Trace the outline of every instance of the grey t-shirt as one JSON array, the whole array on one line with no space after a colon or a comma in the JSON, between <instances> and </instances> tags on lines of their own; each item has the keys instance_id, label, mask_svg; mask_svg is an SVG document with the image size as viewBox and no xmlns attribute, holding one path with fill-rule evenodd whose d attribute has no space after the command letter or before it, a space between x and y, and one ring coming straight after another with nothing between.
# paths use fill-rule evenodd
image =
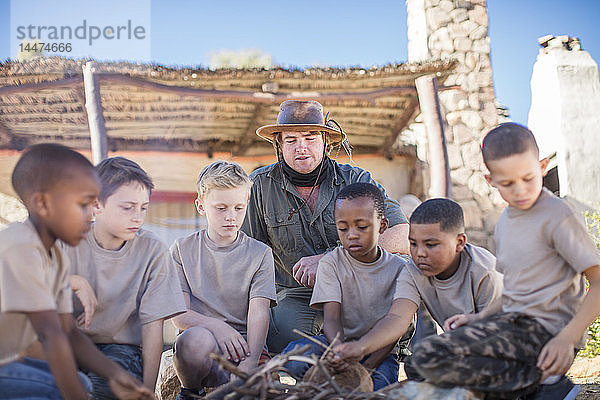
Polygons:
<instances>
[{"instance_id":1,"label":"grey t-shirt","mask_svg":"<svg viewBox=\"0 0 600 400\"><path fill-rule=\"evenodd\" d=\"M107 250L100 247L94 238L92 232L76 247L65 246L65 252L71 260L71 273L80 275L87 279L97 295L98 304L88 330L83 331L96 343L116 343L142 345L141 325L160 319L166 319L186 311L185 303L176 271L166 246L152 232L142 229L119 250ZM80 314L84 309L78 299L74 296L74 315Z\"/></svg>"},{"instance_id":2,"label":"grey t-shirt","mask_svg":"<svg viewBox=\"0 0 600 400\"><path fill-rule=\"evenodd\" d=\"M37 336L26 313L31 312L54 310L58 313L68 313L72 311L71 289L69 284L68 261L55 243L48 254L33 224L28 220L23 223L13 223L0 232L0 366L17 359L20 353L36 340Z\"/></svg>"},{"instance_id":3,"label":"grey t-shirt","mask_svg":"<svg viewBox=\"0 0 600 400\"><path fill-rule=\"evenodd\" d=\"M495 270L496 259L490 252L485 249L467 243L461 253L459 267L452 277L444 280L425 276L412 261L405 267L398 277L394 299L403 298L410 300L418 306L422 300L433 318L442 327L445 320L456 314L469 314L479 312L495 299L500 297L502 292L502 275Z\"/></svg>"},{"instance_id":4,"label":"grey t-shirt","mask_svg":"<svg viewBox=\"0 0 600 400\"><path fill-rule=\"evenodd\" d=\"M525 313L539 321L551 334L556 335L572 318L579 308L585 293L585 286L582 272L588 268L600 264L600 258L596 247L586 229L582 216L577 214L565 200L558 198L544 188L534 206L527 210L521 210L508 206L497 223L495 232L497 248L497 271L504 273L504 288L502 296L503 311Z\"/></svg>"},{"instance_id":5,"label":"grey t-shirt","mask_svg":"<svg viewBox=\"0 0 600 400\"><path fill-rule=\"evenodd\" d=\"M223 320L241 333L246 335L248 310L250 298L260 297L272 300L270 305L275 305L276 300L273 258L271 248L239 231L235 242L225 246L219 246L210 239L204 229L187 237L176 240L170 251L178 270L182 291L190 294L190 309L203 315Z\"/></svg>"},{"instance_id":6,"label":"grey t-shirt","mask_svg":"<svg viewBox=\"0 0 600 400\"><path fill-rule=\"evenodd\" d=\"M393 300L397 277L406 263L401 257L390 253L380 247L381 253L380 257L374 263L363 263L353 258L343 247L339 246L324 256L319 263L316 280L310 305L315 308L322 308L324 302L336 302L341 303L341 318L345 340L358 339L364 335L382 318L386 315L390 308Z\"/></svg>"}]
</instances>

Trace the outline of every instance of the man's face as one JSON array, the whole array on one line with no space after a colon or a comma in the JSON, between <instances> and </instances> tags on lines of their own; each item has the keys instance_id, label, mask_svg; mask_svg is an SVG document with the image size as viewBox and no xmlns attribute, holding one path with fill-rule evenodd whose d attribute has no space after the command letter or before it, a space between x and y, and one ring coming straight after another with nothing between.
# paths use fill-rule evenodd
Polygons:
<instances>
[{"instance_id":1,"label":"man's face","mask_svg":"<svg viewBox=\"0 0 600 400\"><path fill-rule=\"evenodd\" d=\"M95 210L96 220L94 231L96 235L96 239L105 238L106 242L101 244L110 249L120 248L125 241L132 239L140 229L145 219L149 203L149 191L145 186L138 182L131 182L121 186L103 202L98 202Z\"/></svg>"},{"instance_id":2,"label":"man's face","mask_svg":"<svg viewBox=\"0 0 600 400\"><path fill-rule=\"evenodd\" d=\"M486 176L486 180L494 187L498 190L502 198L512 207L522 210L526 210L532 207L537 200L542 190L543 178L546 174L545 170L548 164L548 159L544 159L539 162L533 151L526 151L526 152L509 156L501 159L488 162L488 167L490 174Z\"/></svg>"},{"instance_id":3,"label":"man's face","mask_svg":"<svg viewBox=\"0 0 600 400\"><path fill-rule=\"evenodd\" d=\"M233 242L236 238L239 230L244 220L249 198L249 187L244 185L240 187L228 189L212 189L201 199L196 200L197 209L200 214L206 216L208 224L207 231L210 239L214 242L220 245L225 245Z\"/></svg>"},{"instance_id":4,"label":"man's face","mask_svg":"<svg viewBox=\"0 0 600 400\"><path fill-rule=\"evenodd\" d=\"M323 159L324 147L323 135L319 132L296 132L290 131L281 133L281 149L284 160L291 168L300 173L307 174L315 170L319 165Z\"/></svg>"},{"instance_id":5,"label":"man's face","mask_svg":"<svg viewBox=\"0 0 600 400\"><path fill-rule=\"evenodd\" d=\"M73 178L56 184L53 188L46 192L47 204L46 224L52 236L59 239L72 246L76 246L86 235L90 229L92 217L93 206L97 198L99 191L99 187L97 176L92 171L83 171L75 173Z\"/></svg>"}]
</instances>

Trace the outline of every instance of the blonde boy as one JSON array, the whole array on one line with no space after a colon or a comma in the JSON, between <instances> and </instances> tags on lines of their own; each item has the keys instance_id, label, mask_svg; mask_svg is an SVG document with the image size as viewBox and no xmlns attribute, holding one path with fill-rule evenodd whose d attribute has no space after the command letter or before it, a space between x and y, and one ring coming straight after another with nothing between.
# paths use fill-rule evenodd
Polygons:
<instances>
[{"instance_id":1,"label":"blonde boy","mask_svg":"<svg viewBox=\"0 0 600 400\"><path fill-rule=\"evenodd\" d=\"M574 399L579 389L564 375L572 362L575 348L580 347L587 328L600 314L600 258L581 218L564 200L558 198L541 186L548 160L538 161L539 153L535 139L529 129L514 123L505 123L491 130L483 140L482 149L484 161L489 171L488 182L497 189L508 205L496 225L497 270L504 274L504 286L501 299L490 304L482 311L476 314L454 316L446 324L453 330L438 337L427 338L414 349L413 366L420 377L438 385L458 385L493 393L495 397L515 398L524 393L537 392L535 399ZM585 293L584 274L589 282L589 292Z\"/></svg>"},{"instance_id":2,"label":"blonde boy","mask_svg":"<svg viewBox=\"0 0 600 400\"><path fill-rule=\"evenodd\" d=\"M93 205L99 190L98 179L93 167L85 157L66 147L54 144L38 144L27 149L16 164L12 176L13 187L27 208L29 216L26 222L12 224L0 233L0 344L0 385L2 398L50 398L87 399L91 384L85 375L76 373L78 365L106 378L117 396L127 398L153 398L152 392L142 386L122 368L102 355L93 344L77 327L71 314L72 308L68 261L55 240L59 239L72 246L77 245L89 232ZM23 356L36 342L36 338L41 344L41 359Z\"/></svg>"},{"instance_id":3,"label":"blonde boy","mask_svg":"<svg viewBox=\"0 0 600 400\"><path fill-rule=\"evenodd\" d=\"M269 323L269 307L275 304L274 263L272 253L269 247L239 231L244 219L249 198L251 182L244 170L238 164L222 161L217 161L204 168L200 173L197 183L198 196L196 206L199 213L206 216L208 227L176 242L171 246L171 254L176 263L188 311L174 319L174 323L181 332L174 345L174 365L182 386L180 398L192 398L203 392L204 387L214 387L229 381L229 374L219 369L217 363L208 357L211 352L221 353L237 364L240 369L247 371L256 366L264 349Z\"/></svg>"},{"instance_id":4,"label":"blonde boy","mask_svg":"<svg viewBox=\"0 0 600 400\"><path fill-rule=\"evenodd\" d=\"M80 301L75 301L74 312L81 324L86 316L89 324L84 330L101 351L143 381L145 386L154 391L163 345L163 321L186 310L176 271L169 254L168 248L152 233L142 228L149 203L150 192L153 187L152 181L137 163L122 157L104 159L96 168L101 184L100 194L94 208L95 222L88 237L76 247L65 249L71 261L72 285ZM88 373L94 385L94 398L110 398L114 396L105 380L93 373ZM83 307L87 298L96 295L98 304L95 311Z\"/></svg>"}]
</instances>

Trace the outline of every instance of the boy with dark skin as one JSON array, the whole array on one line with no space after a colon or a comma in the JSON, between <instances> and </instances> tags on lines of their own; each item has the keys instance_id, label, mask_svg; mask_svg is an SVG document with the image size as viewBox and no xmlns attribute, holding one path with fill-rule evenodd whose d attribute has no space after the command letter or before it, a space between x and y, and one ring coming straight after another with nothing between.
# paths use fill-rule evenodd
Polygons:
<instances>
[{"instance_id":1,"label":"boy with dark skin","mask_svg":"<svg viewBox=\"0 0 600 400\"><path fill-rule=\"evenodd\" d=\"M311 306L317 308L323 307L324 317L323 334L314 338L326 344L336 344L358 339L368 332L388 311L392 303L396 280L405 263L402 258L388 252L378 245L379 236L386 230L388 223L383 213L383 196L377 187L368 183L354 183L341 190L336 199L334 212L336 225L341 245L325 255L320 261ZM375 347L360 360L366 368L375 370L372 376L375 391L396 381L399 367L396 355L391 353L395 343L402 336L398 334L390 344ZM285 367L296 377L302 377L308 368L307 363L289 362ZM296 347L313 343L306 338L289 343L284 353ZM312 348L305 355L313 354L321 355L324 349L312 344Z\"/></svg>"},{"instance_id":2,"label":"boy with dark skin","mask_svg":"<svg viewBox=\"0 0 600 400\"><path fill-rule=\"evenodd\" d=\"M68 399L88 399L89 380L77 373L77 366L94 371L109 380L112 389L121 398L154 398L153 392L145 388L123 369L102 355L82 332L78 330L71 314L72 307L66 260L55 240L59 239L72 246L78 244L86 235L90 228L92 206L98 194L98 181L92 165L83 156L63 146L51 144L41 144L30 147L16 164L12 177L13 187L27 208L30 217L23 223L13 223L0 234L0 329L3 333L0 339L0 388L11 397L62 397ZM22 356L29 346L35 343L36 339L40 340L45 361ZM47 383L54 380L55 386Z\"/></svg>"}]
</instances>

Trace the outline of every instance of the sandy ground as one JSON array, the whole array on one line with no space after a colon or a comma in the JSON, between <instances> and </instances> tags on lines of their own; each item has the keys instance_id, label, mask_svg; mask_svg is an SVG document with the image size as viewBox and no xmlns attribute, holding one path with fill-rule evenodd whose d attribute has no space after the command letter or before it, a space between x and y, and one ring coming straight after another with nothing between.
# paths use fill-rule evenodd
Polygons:
<instances>
[{"instance_id":1,"label":"sandy ground","mask_svg":"<svg viewBox=\"0 0 600 400\"><path fill-rule=\"evenodd\" d=\"M581 400L595 400L600 399L600 357L593 358L583 358L575 360L568 374L574 382L580 384L582 390L576 399Z\"/></svg>"}]
</instances>

